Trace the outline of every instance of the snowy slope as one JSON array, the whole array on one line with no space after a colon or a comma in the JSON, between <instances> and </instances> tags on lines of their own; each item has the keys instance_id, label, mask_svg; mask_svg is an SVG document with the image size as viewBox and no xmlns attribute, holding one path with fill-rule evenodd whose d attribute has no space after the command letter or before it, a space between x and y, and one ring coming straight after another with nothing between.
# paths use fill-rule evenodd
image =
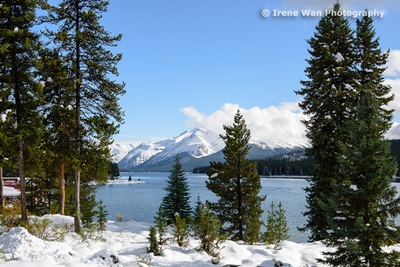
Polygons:
<instances>
[{"instance_id":1,"label":"snowy slope","mask_svg":"<svg viewBox=\"0 0 400 267\"><path fill-rule=\"evenodd\" d=\"M145 162L151 158L151 157L164 150L166 148L165 147L157 143L145 142L137 146L127 153L125 157L124 157L118 162L119 168L125 169L129 169L133 167L135 167Z\"/></svg>"},{"instance_id":2,"label":"snowy slope","mask_svg":"<svg viewBox=\"0 0 400 267\"><path fill-rule=\"evenodd\" d=\"M132 150L119 162L119 167L122 169L131 169L142 164L149 166L154 165L165 160L169 160L180 154L186 154L194 158L201 158L215 153L223 149L224 143L217 134L196 128L191 131L186 131L176 137L154 143L143 143Z\"/></svg>"},{"instance_id":3,"label":"snowy slope","mask_svg":"<svg viewBox=\"0 0 400 267\"><path fill-rule=\"evenodd\" d=\"M176 155L179 155L181 163L186 171L190 171L195 167L208 165L210 161L223 161L223 156L221 152L225 144L218 134L197 128L190 131L186 131L176 137L154 143L147 142L141 144L130 151L119 163L119 168L123 170L144 171L169 171ZM305 145L282 144L273 143L269 144L259 141L250 141L251 149L248 158L253 159L264 158L268 156L278 155L287 153L295 149L305 148Z\"/></svg>"},{"instance_id":4,"label":"snowy slope","mask_svg":"<svg viewBox=\"0 0 400 267\"><path fill-rule=\"evenodd\" d=\"M145 252L149 244L148 240L150 224L136 221L121 222L107 221L106 231L87 234L85 239L72 231L67 232L64 241L46 241L30 234L25 228L12 228L8 231L2 227L0 237L0 247L1 251L0 266L9 267L121 267L153 266L176 267L209 267L234 266L251 267L258 266L273 267L279 261L283 267L289 267L320 266L315 258L323 258L322 251L333 251L320 242L308 243L296 243L289 241L282 241L279 251L270 246L260 244L254 245L241 244L228 240L222 243L220 253L220 264L211 264L211 257L204 252L198 250L199 242L190 236L188 247L180 247L171 241L162 246L163 256L157 256ZM72 217L57 215L46 215L38 219L50 219L53 223L46 229L45 233L49 233L56 225L61 229L66 229L65 224L72 230L74 222ZM395 250L400 251L399 245L383 249L387 251ZM140 259L148 260L151 264L139 264ZM171 237L169 232L166 237Z\"/></svg>"},{"instance_id":5,"label":"snowy slope","mask_svg":"<svg viewBox=\"0 0 400 267\"><path fill-rule=\"evenodd\" d=\"M219 151L224 147L224 143L222 139L217 135L211 132L205 131L196 127L193 131L186 131L174 138L159 142L157 143L164 147L164 150L160 153L149 159L148 164L154 164L162 160L173 157L180 154L185 153L189 155L194 158L199 158L207 156L215 153Z\"/></svg>"},{"instance_id":6,"label":"snowy slope","mask_svg":"<svg viewBox=\"0 0 400 267\"><path fill-rule=\"evenodd\" d=\"M112 160L117 163L121 161L128 153L130 151L135 147L133 144L129 143L118 142L114 141L114 143L110 145L111 149L111 154L113 155Z\"/></svg>"}]
</instances>

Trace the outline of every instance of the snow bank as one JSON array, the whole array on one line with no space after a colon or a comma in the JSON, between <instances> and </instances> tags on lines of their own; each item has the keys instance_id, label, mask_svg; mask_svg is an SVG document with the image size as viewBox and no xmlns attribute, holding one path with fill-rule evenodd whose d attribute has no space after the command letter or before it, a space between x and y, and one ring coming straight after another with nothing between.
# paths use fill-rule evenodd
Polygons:
<instances>
[{"instance_id":1,"label":"snow bank","mask_svg":"<svg viewBox=\"0 0 400 267\"><path fill-rule=\"evenodd\" d=\"M23 228L13 228L0 236L0 266L9 267L94 267L100 266L123 267L139 266L137 260L144 259L150 262L150 266L187 267L200 267L232 265L239 265L245 267L253 267L257 266L268 267L273 267L276 261L282 262L284 267L324 266L316 263L316 258L322 257L321 251L328 249L320 243L304 243L300 244L288 241L283 242L280 249L276 250L265 245L244 245L231 241L227 241L222 244L220 263L216 265L212 264L211 259L206 253L197 251L198 241L191 239L187 248L181 248L174 244L163 245L163 256L155 257L151 254L146 254L146 249L148 245L149 223L131 222L120 222L108 221L107 230L101 234L107 241L91 240L83 241L80 236L72 232L67 235L64 241L59 242L42 240L30 234ZM43 216L52 220L54 225L73 224L73 218L68 216L52 215ZM400 246L395 246L395 250L400 250Z\"/></svg>"}]
</instances>

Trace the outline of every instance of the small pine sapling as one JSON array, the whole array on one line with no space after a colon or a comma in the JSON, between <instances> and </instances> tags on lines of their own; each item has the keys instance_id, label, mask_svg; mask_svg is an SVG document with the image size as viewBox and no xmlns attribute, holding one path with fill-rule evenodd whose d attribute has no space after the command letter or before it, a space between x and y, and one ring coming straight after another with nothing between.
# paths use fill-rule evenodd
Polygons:
<instances>
[{"instance_id":1,"label":"small pine sapling","mask_svg":"<svg viewBox=\"0 0 400 267\"><path fill-rule=\"evenodd\" d=\"M174 241L175 242L181 247L185 247L188 245L189 241L189 229L187 224L186 223L185 219L181 218L180 214L177 213L175 217L175 221L172 226L172 237Z\"/></svg>"},{"instance_id":2,"label":"small pine sapling","mask_svg":"<svg viewBox=\"0 0 400 267\"><path fill-rule=\"evenodd\" d=\"M157 236L157 230L155 226L153 224L149 229L149 237L147 238L149 241L149 246L146 251L148 253L153 253L155 257L156 256L162 256L160 247L158 243Z\"/></svg>"},{"instance_id":3,"label":"small pine sapling","mask_svg":"<svg viewBox=\"0 0 400 267\"><path fill-rule=\"evenodd\" d=\"M226 237L221 235L220 231L222 223L219 220L217 216L211 214L210 208L205 204L198 202L196 207L197 213L195 216L195 220L193 220L192 229L194 238L200 241L200 245L199 250L201 250L213 257L219 257L219 243L225 241Z\"/></svg>"},{"instance_id":4,"label":"small pine sapling","mask_svg":"<svg viewBox=\"0 0 400 267\"><path fill-rule=\"evenodd\" d=\"M270 205L270 210L268 210L267 222L266 227L266 231L263 236L264 237L264 241L267 245L274 244L275 242L275 232L276 218L275 211L276 213L274 201L273 203L273 200Z\"/></svg>"},{"instance_id":5,"label":"small pine sapling","mask_svg":"<svg viewBox=\"0 0 400 267\"><path fill-rule=\"evenodd\" d=\"M98 204L99 205L99 209L97 217L98 219L98 223L99 229L100 231L104 231L107 223L107 219L108 213L105 208L105 205L104 205L102 200L100 200Z\"/></svg>"},{"instance_id":6,"label":"small pine sapling","mask_svg":"<svg viewBox=\"0 0 400 267\"><path fill-rule=\"evenodd\" d=\"M276 219L276 225L277 239L277 243L280 244L281 242L290 238L289 232L289 228L287 226L287 220L285 214L285 210L284 210L281 202L279 202L278 207L278 209L276 213L277 218Z\"/></svg>"},{"instance_id":7,"label":"small pine sapling","mask_svg":"<svg viewBox=\"0 0 400 267\"><path fill-rule=\"evenodd\" d=\"M275 249L277 249L282 241L287 239L290 237L288 233L289 229L288 230L287 223L285 213L281 201L278 205L278 209L276 209L275 203L271 201L270 209L268 212L267 223L266 227L267 229L264 235L264 240L267 245L271 244L275 244Z\"/></svg>"},{"instance_id":8,"label":"small pine sapling","mask_svg":"<svg viewBox=\"0 0 400 267\"><path fill-rule=\"evenodd\" d=\"M165 244L167 240L166 237L168 226L167 220L168 220L167 216L163 209L162 210L162 206L159 206L159 208L156 214L158 215L154 218L155 220L155 226L157 230L158 234L158 244L161 245Z\"/></svg>"}]
</instances>

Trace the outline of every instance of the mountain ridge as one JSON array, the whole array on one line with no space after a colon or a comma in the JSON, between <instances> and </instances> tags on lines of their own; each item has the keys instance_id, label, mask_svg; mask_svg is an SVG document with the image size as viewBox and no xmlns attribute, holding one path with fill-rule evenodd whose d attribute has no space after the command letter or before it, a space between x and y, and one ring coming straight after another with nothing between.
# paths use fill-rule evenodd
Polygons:
<instances>
[{"instance_id":1,"label":"mountain ridge","mask_svg":"<svg viewBox=\"0 0 400 267\"><path fill-rule=\"evenodd\" d=\"M139 171L169 171L176 155L178 155L181 163L185 171L190 171L194 168L200 166L208 165L210 161L224 161L222 150L226 144L218 134L195 127L192 131L185 131L179 135L172 138L152 143L150 142L144 142L130 150L118 163L120 170ZM304 148L308 146L297 144L279 144L269 145L265 142L259 141L250 141L251 148L248 157L250 159L257 159L280 154L286 153L294 149Z\"/></svg>"}]
</instances>

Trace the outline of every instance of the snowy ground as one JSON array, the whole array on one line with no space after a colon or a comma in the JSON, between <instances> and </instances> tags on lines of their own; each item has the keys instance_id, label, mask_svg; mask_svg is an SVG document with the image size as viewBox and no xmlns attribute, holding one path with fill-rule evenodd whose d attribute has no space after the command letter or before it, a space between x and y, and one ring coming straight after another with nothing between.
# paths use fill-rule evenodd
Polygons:
<instances>
[{"instance_id":1,"label":"snowy ground","mask_svg":"<svg viewBox=\"0 0 400 267\"><path fill-rule=\"evenodd\" d=\"M146 182L139 180L131 180L131 181L124 179L122 180L117 179L113 180L109 180L108 179L107 184L133 184L146 183Z\"/></svg>"},{"instance_id":2,"label":"snowy ground","mask_svg":"<svg viewBox=\"0 0 400 267\"><path fill-rule=\"evenodd\" d=\"M0 266L11 267L83 267L106 266L118 267L133 266L168 266L177 267L238 265L252 267L260 266L267 267L273 267L276 260L280 261L287 267L323 266L316 263L315 258L321 257L321 251L326 249L321 243L315 243L299 244L287 241L282 243L281 249L275 250L264 245L241 245L231 241L227 241L223 244L224 248L220 251L222 258L219 264L215 265L211 263L211 258L206 253L197 251L198 241L191 239L189 246L185 248L181 248L174 244L168 244L163 247L163 256L155 257L151 254L146 254L148 232L149 224L136 222L118 222L108 221L107 230L101 234L105 241L84 240L73 232L69 233L62 242L50 241L45 241L29 234L24 228L13 228L0 236ZM44 216L54 221L52 225L73 224L73 218L59 215ZM148 259L149 265L138 265L140 259ZM400 251L400 245L394 248ZM113 262L114 255L118 262Z\"/></svg>"}]
</instances>

